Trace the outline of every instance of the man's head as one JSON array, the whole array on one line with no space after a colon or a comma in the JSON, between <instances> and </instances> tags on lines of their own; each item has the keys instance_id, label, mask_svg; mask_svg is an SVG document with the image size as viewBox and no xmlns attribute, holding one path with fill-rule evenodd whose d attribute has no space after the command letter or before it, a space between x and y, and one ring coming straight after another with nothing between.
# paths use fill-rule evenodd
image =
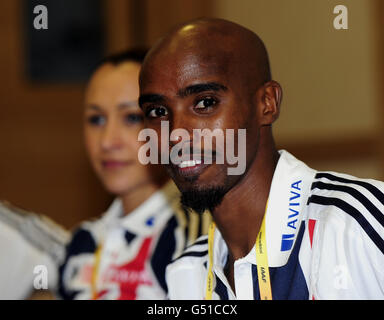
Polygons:
<instances>
[{"instance_id":1,"label":"man's head","mask_svg":"<svg viewBox=\"0 0 384 320\"><path fill-rule=\"evenodd\" d=\"M241 176L227 175L228 162L207 165L203 162L186 168L171 164L167 165L167 170L183 194L183 203L200 212L205 208L212 209L221 201L222 197L244 177L256 159L261 140L267 135L271 136L270 126L278 118L281 95L281 89L277 82L272 81L267 53L263 43L258 36L249 30L232 22L219 19L199 19L177 27L155 45L145 59L140 75L140 107L144 110L146 127L154 129L160 134L161 121L169 121L170 130L181 128L186 129L190 135L188 148L194 146L193 129L230 130L246 129L246 170ZM215 142L212 146L213 156L226 152ZM231 142L225 137L226 143L233 143L234 150L238 150L236 133ZM202 154L204 151L204 144L202 144Z\"/></svg>"}]
</instances>

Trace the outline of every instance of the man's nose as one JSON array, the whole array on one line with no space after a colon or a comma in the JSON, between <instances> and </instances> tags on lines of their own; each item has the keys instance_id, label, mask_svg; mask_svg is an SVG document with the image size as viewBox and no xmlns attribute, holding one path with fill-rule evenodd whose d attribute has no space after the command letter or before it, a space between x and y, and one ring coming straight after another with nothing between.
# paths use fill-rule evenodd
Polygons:
<instances>
[{"instance_id":1,"label":"man's nose","mask_svg":"<svg viewBox=\"0 0 384 320\"><path fill-rule=\"evenodd\" d=\"M170 133L170 138L169 144L170 142L170 147L172 147L181 141L188 142L192 141L193 128L191 123L190 120L187 115L182 115L184 114L179 115L175 114L170 120L170 127L169 125Z\"/></svg>"}]
</instances>

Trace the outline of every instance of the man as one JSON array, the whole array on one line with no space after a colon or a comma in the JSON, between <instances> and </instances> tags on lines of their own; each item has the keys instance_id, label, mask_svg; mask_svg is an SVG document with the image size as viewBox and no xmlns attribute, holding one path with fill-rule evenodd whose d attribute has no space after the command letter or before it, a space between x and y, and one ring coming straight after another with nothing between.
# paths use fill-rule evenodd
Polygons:
<instances>
[{"instance_id":1,"label":"man","mask_svg":"<svg viewBox=\"0 0 384 320\"><path fill-rule=\"evenodd\" d=\"M167 268L167 281L170 299L384 299L384 199L382 182L358 179L344 174L316 172L284 150L276 151L271 125L278 118L283 90L271 77L267 52L261 39L251 31L231 22L218 19L199 19L177 27L155 45L145 59L140 76L140 105L146 116L146 126L160 132L162 121L168 121L171 131L182 127L190 133L190 139L182 143L192 150L196 142L193 136L193 129L246 129L246 171L239 175L228 175L229 161L222 163L188 162L188 168L171 163L166 166L171 176L182 193L182 203L200 212L210 208L214 220L208 235L200 238ZM213 159L218 151L213 144L212 151ZM170 138L171 146L181 141ZM203 144L200 155L205 151ZM190 155L197 156L195 150Z\"/></svg>"}]
</instances>

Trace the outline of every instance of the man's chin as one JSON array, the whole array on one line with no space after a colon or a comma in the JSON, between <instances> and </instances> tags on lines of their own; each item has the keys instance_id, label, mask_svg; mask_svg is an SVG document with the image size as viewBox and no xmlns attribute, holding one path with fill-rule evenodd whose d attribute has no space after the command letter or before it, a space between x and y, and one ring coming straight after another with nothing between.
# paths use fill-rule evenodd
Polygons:
<instances>
[{"instance_id":1,"label":"man's chin","mask_svg":"<svg viewBox=\"0 0 384 320\"><path fill-rule=\"evenodd\" d=\"M189 208L200 214L207 210L213 211L221 202L227 191L224 187L207 187L203 188L190 188L185 190L181 190L181 202L183 206L187 209Z\"/></svg>"},{"instance_id":2,"label":"man's chin","mask_svg":"<svg viewBox=\"0 0 384 320\"><path fill-rule=\"evenodd\" d=\"M213 181L217 183L225 183L225 174L223 178L222 175L223 167L215 164L209 164L211 165L206 165L200 170L191 170L185 171L181 170L175 166L171 165L167 167L167 171L178 187L182 193L184 191L195 190L206 190L211 189L217 187L212 185Z\"/></svg>"}]
</instances>

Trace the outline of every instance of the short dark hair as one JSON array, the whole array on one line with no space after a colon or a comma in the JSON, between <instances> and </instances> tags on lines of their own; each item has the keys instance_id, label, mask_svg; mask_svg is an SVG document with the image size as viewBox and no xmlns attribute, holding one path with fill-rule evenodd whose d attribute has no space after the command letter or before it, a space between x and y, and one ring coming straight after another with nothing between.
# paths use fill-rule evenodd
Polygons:
<instances>
[{"instance_id":1,"label":"short dark hair","mask_svg":"<svg viewBox=\"0 0 384 320\"><path fill-rule=\"evenodd\" d=\"M136 62L140 64L142 64L143 61L149 49L145 47L135 47L137 48L133 48L116 53L107 56L100 61L97 66L98 67L107 63L108 63L112 64L116 66L122 63L131 61L132 62Z\"/></svg>"}]
</instances>

